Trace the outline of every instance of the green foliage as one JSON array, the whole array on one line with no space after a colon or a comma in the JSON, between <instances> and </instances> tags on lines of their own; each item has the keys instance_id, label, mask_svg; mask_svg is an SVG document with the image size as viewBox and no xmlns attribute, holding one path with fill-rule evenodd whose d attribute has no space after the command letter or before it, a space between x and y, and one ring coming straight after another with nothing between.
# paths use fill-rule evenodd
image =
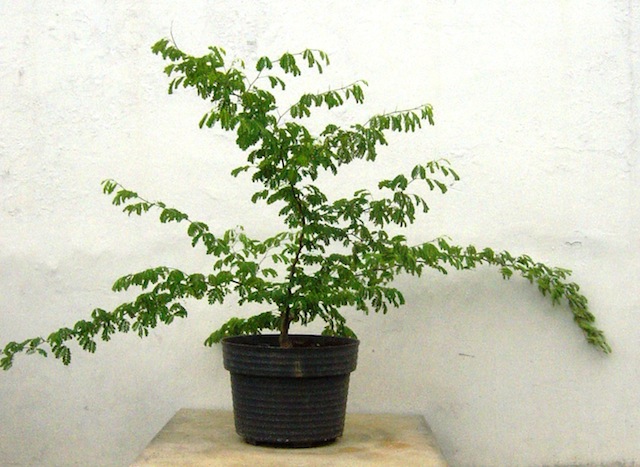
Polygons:
<instances>
[{"instance_id":1,"label":"green foliage","mask_svg":"<svg viewBox=\"0 0 640 467\"><path fill-rule=\"evenodd\" d=\"M345 127L329 124L317 135L299 122L321 109L330 110L348 103L363 104L365 80L319 93L303 93L289 108L279 109L274 92L286 90L285 76L299 77L306 68L322 74L330 59L323 51L308 49L299 54L285 53L278 58L259 57L249 78L243 61L227 62L225 49L213 46L203 57L190 56L165 39L154 44L152 51L170 63L163 69L170 79L168 93L189 87L212 106L200 119L199 126L235 132L237 145L246 155L246 161L230 173L235 177L245 174L261 187L250 198L255 203L278 204L285 229L271 238L253 239L240 228L214 233L209 226L160 201L152 202L112 180L102 182L103 192L129 216L156 212L161 223L184 223L192 245L214 258L209 272L190 274L163 266L124 276L114 282L114 292L140 288L137 298L110 311L95 309L88 320L81 320L70 328L63 328L49 335L6 344L2 352L1 367L8 370L16 353L48 355L44 347L67 365L71 358L70 340L86 351L95 352L98 338L108 341L114 333L134 331L143 338L159 323L170 324L174 319L186 317L185 299L206 299L210 304L222 303L232 295L239 304L258 303L266 309L253 317L233 317L206 339L207 346L220 341L224 336L279 330L282 344L286 346L291 323L308 324L316 319L325 322L325 334L354 336L342 313L344 309L383 313L406 302L401 292L393 284L397 274L422 275L427 268L445 274L451 270L467 270L490 264L507 280L517 273L532 283L555 304L565 304L590 343L606 353L611 351L577 285L567 280L571 271L546 266L525 255L513 257L509 252L452 245L444 238L410 246L404 236L390 233L413 224L419 214L430 211L424 196L431 192L444 194L459 177L447 160L431 161L415 166L411 172L380 181L377 192L359 188L350 197L333 200L313 183L324 174L334 174L356 159L376 161L379 146L387 144L387 132L414 132L434 122L433 109L428 103L411 109L373 115L368 121Z\"/></svg>"}]
</instances>

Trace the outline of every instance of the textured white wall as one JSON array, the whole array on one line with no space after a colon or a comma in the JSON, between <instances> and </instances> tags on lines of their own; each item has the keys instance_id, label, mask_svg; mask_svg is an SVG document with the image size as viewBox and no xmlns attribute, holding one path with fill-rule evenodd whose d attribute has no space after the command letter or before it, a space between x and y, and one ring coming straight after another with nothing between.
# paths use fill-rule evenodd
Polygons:
<instances>
[{"instance_id":1,"label":"textured white wall","mask_svg":"<svg viewBox=\"0 0 640 467\"><path fill-rule=\"evenodd\" d=\"M0 344L49 332L84 317L94 306L111 307L125 299L108 291L117 276L162 264L203 271L208 262L192 251L181 226L160 225L152 218L126 218L100 192L99 181L109 176L153 199L162 199L221 229L240 224L262 235L279 227L268 212L249 204L250 183L227 175L241 160L229 137L196 128L205 106L187 93L167 97L162 61L149 52L150 44L172 32L180 47L199 54L211 43L225 46L230 54L249 58L312 46L326 50L333 58L326 79L340 86L360 77L369 80L367 108L339 112L336 118L349 123L369 113L429 102L435 106L437 125L416 135L397 137L376 166L358 165L356 174L365 184L430 158L449 157L464 179L446 197L434 199L432 213L408 235L417 241L448 233L457 242L493 246L573 269L615 351L607 358L590 349L564 309L553 308L524 281L503 282L494 270L400 280L407 291L408 306L388 315L351 319L362 340L359 370L353 376L349 410L424 413L452 465L534 465L640 462L640 302L638 298L640 226L638 206L640 32L638 3L615 0L439 2L434 1L258 2L158 0L151 2L0 2ZM35 357L20 357L11 372L0 374L0 465L127 465L180 406L230 407L228 377L221 365L220 349L201 346L206 335L236 311L233 303L214 309L194 303L189 319L156 331L144 341L132 335L119 336L92 355L77 352L70 367ZM353 174L339 179L334 191L357 184Z\"/></svg>"}]
</instances>

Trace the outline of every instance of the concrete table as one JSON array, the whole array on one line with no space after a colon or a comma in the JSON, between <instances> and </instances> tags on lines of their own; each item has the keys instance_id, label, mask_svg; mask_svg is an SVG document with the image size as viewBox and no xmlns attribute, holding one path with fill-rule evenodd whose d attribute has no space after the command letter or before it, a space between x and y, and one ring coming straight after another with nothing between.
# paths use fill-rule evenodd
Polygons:
<instances>
[{"instance_id":1,"label":"concrete table","mask_svg":"<svg viewBox=\"0 0 640 467\"><path fill-rule=\"evenodd\" d=\"M175 415L155 437L132 465L137 466L256 466L388 466L447 466L429 427L422 416L385 414L347 414L344 436L331 445L316 448L288 449L253 446L245 443L235 432L232 412L200 409L181 409Z\"/></svg>"}]
</instances>

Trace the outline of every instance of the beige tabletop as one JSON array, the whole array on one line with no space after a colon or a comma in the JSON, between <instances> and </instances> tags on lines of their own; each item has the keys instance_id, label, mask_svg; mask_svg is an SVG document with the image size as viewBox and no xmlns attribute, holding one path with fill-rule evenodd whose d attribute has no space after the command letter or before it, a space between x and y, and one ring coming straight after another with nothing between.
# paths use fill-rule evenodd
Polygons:
<instances>
[{"instance_id":1,"label":"beige tabletop","mask_svg":"<svg viewBox=\"0 0 640 467\"><path fill-rule=\"evenodd\" d=\"M331 445L316 448L288 449L252 446L242 441L235 432L232 412L201 409L181 409L176 414L155 437L132 465L141 466L298 466L447 466L430 429L422 416L387 414L347 414L344 436Z\"/></svg>"}]
</instances>

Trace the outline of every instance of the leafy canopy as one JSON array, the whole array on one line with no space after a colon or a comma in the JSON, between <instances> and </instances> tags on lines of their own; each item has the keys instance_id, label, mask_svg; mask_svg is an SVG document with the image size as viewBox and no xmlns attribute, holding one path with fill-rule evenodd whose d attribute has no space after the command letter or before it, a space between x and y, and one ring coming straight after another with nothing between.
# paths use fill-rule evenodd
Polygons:
<instances>
[{"instance_id":1,"label":"leafy canopy","mask_svg":"<svg viewBox=\"0 0 640 467\"><path fill-rule=\"evenodd\" d=\"M110 311L95 308L90 318L42 337L6 344L0 366L8 370L17 352L47 354L46 347L67 365L72 357L68 342L75 340L84 351L95 352L97 338L108 341L114 333L133 331L143 338L159 323L170 324L174 319L186 317L185 298L206 299L210 304L222 303L232 295L240 305L249 302L263 304L264 311L248 318L234 317L205 339L208 346L227 336L278 330L282 346L289 346L288 331L292 322L307 324L320 318L325 324L324 334L354 336L342 312L346 308L383 313L406 302L402 293L392 282L399 273L420 276L427 268L445 274L450 270L469 270L485 264L494 266L506 280L516 272L531 282L555 304L564 303L589 342L608 354L611 350L602 332L594 326L594 318L577 284L567 281L570 271L536 262L526 255L516 256L486 248L456 246L443 237L415 245L408 244L405 236L391 234L415 222L417 216L430 210L424 196L431 192L446 194L449 185L460 178L446 160L431 161L415 166L411 172L380 181L376 193L361 188L350 197L333 200L314 183L322 174L334 174L356 159L376 161L379 146L386 145L388 132L412 132L434 123L432 106L426 104L410 109L374 115L368 121L345 127L330 123L316 135L303 124L320 108L332 109L349 103L361 104L364 100L364 80L320 93L304 93L285 110L277 105L276 94L286 91L286 76L299 77L305 68L322 73L330 59L323 51L307 49L298 54L285 53L278 58L260 57L255 64L255 71L247 71L244 61L226 61L224 48L213 47L202 57L191 56L163 38L151 50L168 62L164 70L170 78L168 93L189 87L212 106L199 121L200 127L216 128L236 134L236 145L245 153L247 161L232 171L232 175L248 174L260 187L251 198L254 203L276 204L286 229L267 239L250 238L241 227L215 233L209 226L164 203L149 201L112 180L103 181L103 191L128 214L142 215L154 210L162 223L185 223L191 244L212 257L212 268L205 273L190 273L163 266L124 276L114 282L114 292L136 287L142 291L137 298Z\"/></svg>"}]
</instances>

